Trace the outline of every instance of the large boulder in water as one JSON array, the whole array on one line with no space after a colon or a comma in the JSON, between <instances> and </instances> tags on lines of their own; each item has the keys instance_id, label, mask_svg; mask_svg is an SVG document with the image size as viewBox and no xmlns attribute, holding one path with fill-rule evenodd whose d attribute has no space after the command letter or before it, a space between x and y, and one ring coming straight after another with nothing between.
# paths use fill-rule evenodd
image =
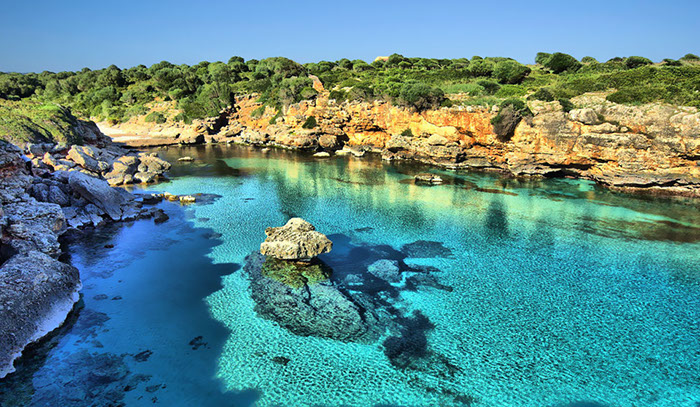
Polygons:
<instances>
[{"instance_id":1,"label":"large boulder in water","mask_svg":"<svg viewBox=\"0 0 700 407\"><path fill-rule=\"evenodd\" d=\"M265 241L261 244L260 252L264 255L286 260L292 260L307 261L320 254L330 252L332 248L332 242L323 234L315 230L315 227L308 222L300 218L292 218L283 227L272 227L265 230L267 237Z\"/></svg>"}]
</instances>

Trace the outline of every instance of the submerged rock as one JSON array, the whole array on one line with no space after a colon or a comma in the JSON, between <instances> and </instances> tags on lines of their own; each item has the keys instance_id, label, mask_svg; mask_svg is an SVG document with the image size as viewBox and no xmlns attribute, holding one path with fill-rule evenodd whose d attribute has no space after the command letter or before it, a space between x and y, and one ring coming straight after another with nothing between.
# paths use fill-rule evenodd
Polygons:
<instances>
[{"instance_id":1,"label":"submerged rock","mask_svg":"<svg viewBox=\"0 0 700 407\"><path fill-rule=\"evenodd\" d=\"M363 319L363 311L346 295L337 288L332 282L327 280L328 275L319 264L292 264L279 260L266 261L264 256L255 253L248 256L244 269L250 280L251 295L256 304L256 312L262 317L276 322L296 335L323 337L343 341L361 341L367 339L371 325L367 320L371 318L367 314Z\"/></svg>"},{"instance_id":2,"label":"submerged rock","mask_svg":"<svg viewBox=\"0 0 700 407\"><path fill-rule=\"evenodd\" d=\"M327 280L330 276L330 270L324 267L319 263L312 264L303 262L295 262L276 259L272 257L268 257L263 263L261 273L266 277L276 280L294 288L300 288L304 286L318 283Z\"/></svg>"},{"instance_id":3,"label":"submerged rock","mask_svg":"<svg viewBox=\"0 0 700 407\"><path fill-rule=\"evenodd\" d=\"M279 259L307 261L320 254L330 252L332 248L332 242L323 234L315 230L315 227L308 222L300 218L292 218L283 227L270 227L265 230L267 237L265 241L261 244L260 250L261 254L274 257Z\"/></svg>"},{"instance_id":4,"label":"submerged rock","mask_svg":"<svg viewBox=\"0 0 700 407\"><path fill-rule=\"evenodd\" d=\"M384 280L391 282L397 282L401 281L401 275L399 272L399 268L398 261L396 260L380 259L368 266L368 272L373 275Z\"/></svg>"},{"instance_id":5,"label":"submerged rock","mask_svg":"<svg viewBox=\"0 0 700 407\"><path fill-rule=\"evenodd\" d=\"M452 250L444 246L441 242L421 240L419 240L412 243L406 244L401 248L401 252L405 254L406 257L423 258L436 258L440 257L447 258L452 257Z\"/></svg>"}]
</instances>

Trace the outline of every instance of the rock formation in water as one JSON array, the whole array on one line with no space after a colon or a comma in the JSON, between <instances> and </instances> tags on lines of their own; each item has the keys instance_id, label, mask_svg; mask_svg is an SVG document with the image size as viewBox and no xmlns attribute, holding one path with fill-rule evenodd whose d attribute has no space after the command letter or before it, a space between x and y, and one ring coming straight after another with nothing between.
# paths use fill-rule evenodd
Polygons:
<instances>
[{"instance_id":1,"label":"rock formation in water","mask_svg":"<svg viewBox=\"0 0 700 407\"><path fill-rule=\"evenodd\" d=\"M319 151L347 151L359 155L368 150L379 152L385 160L413 159L446 167L496 171L519 176L569 176L590 179L612 188L700 196L700 114L696 108L673 106L659 103L637 106L622 105L607 101L603 95L595 94L582 95L571 100L577 109L565 112L559 102L528 101L533 116L519 121L510 138L503 139L495 133L491 120L498 113L497 108L462 106L419 112L382 102L347 102L339 104L329 98L328 92L322 92L317 99L292 105L279 117L274 109L268 107L262 115L258 115L260 105L254 96L239 97L234 107L223 112L220 117L197 124L197 129L202 135L201 141L272 146ZM314 117L317 123L315 128L305 130L302 126L308 117ZM150 143L149 137L129 139L136 145ZM179 138L160 139L160 144L179 144Z\"/></svg>"},{"instance_id":2,"label":"rock formation in water","mask_svg":"<svg viewBox=\"0 0 700 407\"><path fill-rule=\"evenodd\" d=\"M256 311L261 316L276 322L296 335L322 337L344 341L360 341L368 335L372 324L368 322L361 309L332 282L328 280L329 276L319 264L295 264L284 261L275 261L255 253L248 256L244 269L251 282L251 295L256 304Z\"/></svg>"},{"instance_id":3,"label":"rock formation in water","mask_svg":"<svg viewBox=\"0 0 700 407\"><path fill-rule=\"evenodd\" d=\"M323 234L315 230L315 227L308 222L300 218L292 218L283 227L270 227L265 230L267 237L261 245L260 250L261 254L279 259L301 261L308 261L320 254L330 252L332 248L332 242Z\"/></svg>"},{"instance_id":4,"label":"rock formation in water","mask_svg":"<svg viewBox=\"0 0 700 407\"><path fill-rule=\"evenodd\" d=\"M58 237L69 229L100 225L106 222L131 220L141 217L161 216L163 210L143 208L141 203L135 196L120 188L113 188L103 176L114 169L115 159L127 157L127 151L110 145L108 138L89 139L97 144L92 146L62 146L50 144L27 144L24 151L14 145L0 140L0 378L13 371L13 360L19 356L26 345L37 340L63 323L78 298L78 291L81 286L78 270L58 260L61 250ZM150 162L156 162L160 172L169 166L160 163L157 157L141 156L136 161L150 169ZM23 153L31 158L31 171L22 159Z\"/></svg>"}]
</instances>

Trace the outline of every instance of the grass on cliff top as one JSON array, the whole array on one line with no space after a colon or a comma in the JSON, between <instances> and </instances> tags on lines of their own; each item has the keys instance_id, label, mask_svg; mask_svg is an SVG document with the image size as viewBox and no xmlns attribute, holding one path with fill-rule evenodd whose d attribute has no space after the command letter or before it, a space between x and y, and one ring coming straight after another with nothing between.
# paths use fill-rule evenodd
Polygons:
<instances>
[{"instance_id":1,"label":"grass on cliff top","mask_svg":"<svg viewBox=\"0 0 700 407\"><path fill-rule=\"evenodd\" d=\"M30 100L12 101L0 99L0 139L17 144L43 142L50 142L70 144L79 144L82 140L75 129L78 122L69 109L50 103L42 103Z\"/></svg>"}]
</instances>

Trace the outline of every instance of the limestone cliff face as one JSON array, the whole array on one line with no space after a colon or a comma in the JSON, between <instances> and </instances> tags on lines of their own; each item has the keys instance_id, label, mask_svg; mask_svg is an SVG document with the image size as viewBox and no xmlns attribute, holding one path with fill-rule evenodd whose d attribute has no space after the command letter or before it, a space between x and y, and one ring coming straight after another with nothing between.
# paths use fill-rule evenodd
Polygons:
<instances>
[{"instance_id":1,"label":"limestone cliff face","mask_svg":"<svg viewBox=\"0 0 700 407\"><path fill-rule=\"evenodd\" d=\"M380 151L385 159L412 159L457 168L471 168L500 171L519 176L573 176L591 179L612 187L687 195L700 196L700 113L694 108L655 104L640 106L619 105L606 101L603 96L589 95L571 100L579 108L565 113L558 102L529 102L534 116L521 121L510 140L502 140L494 133L490 120L498 113L496 109L464 107L443 108L420 113L383 102L337 104L322 94L317 100L292 105L279 118L270 107L260 116L253 113L259 106L253 97L241 98L229 118L229 124L211 140L257 144L275 144L294 148L336 150L345 146ZM312 129L303 129L302 125L312 115L319 125ZM412 136L401 135L408 128Z\"/></svg>"},{"instance_id":2,"label":"limestone cliff face","mask_svg":"<svg viewBox=\"0 0 700 407\"><path fill-rule=\"evenodd\" d=\"M269 107L262 113L254 95L238 98L235 106L223 112L219 117L198 122L187 132L195 132L199 137L176 137L159 144L172 144L198 142L217 142L274 145L298 149L334 151L344 149L358 153L369 150L381 153L384 159L413 159L454 168L467 168L502 172L518 176L570 176L591 179L611 187L700 197L700 113L694 108L655 104L636 106L619 105L606 101L603 95L588 94L571 100L577 108L566 113L558 102L528 102L534 115L521 121L510 139L502 140L494 132L491 120L497 113L497 108L461 106L421 112L394 106L385 102L339 104L328 98L328 92L323 91L317 99L292 105L281 114ZM318 124L309 130L301 127L312 115ZM148 145L150 138L136 138L131 145Z\"/></svg>"}]
</instances>

